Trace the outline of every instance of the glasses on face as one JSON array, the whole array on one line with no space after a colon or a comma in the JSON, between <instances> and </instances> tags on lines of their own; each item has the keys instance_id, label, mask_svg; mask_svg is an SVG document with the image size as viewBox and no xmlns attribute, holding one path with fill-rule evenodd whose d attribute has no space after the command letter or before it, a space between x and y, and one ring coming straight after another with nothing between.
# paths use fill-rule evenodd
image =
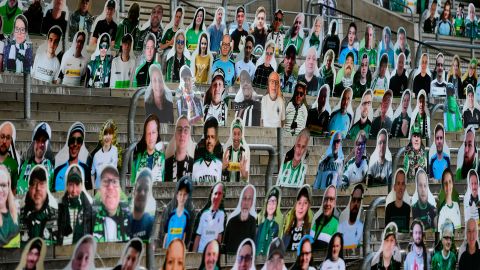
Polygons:
<instances>
[{"instance_id":1,"label":"glasses on face","mask_svg":"<svg viewBox=\"0 0 480 270\"><path fill-rule=\"evenodd\" d=\"M9 135L1 134L0 136L0 140L4 140L9 141L12 139L11 135Z\"/></svg>"},{"instance_id":2,"label":"glasses on face","mask_svg":"<svg viewBox=\"0 0 480 270\"><path fill-rule=\"evenodd\" d=\"M177 40L176 43L178 45L184 45L185 43L185 41L183 40Z\"/></svg>"},{"instance_id":3,"label":"glasses on face","mask_svg":"<svg viewBox=\"0 0 480 270\"><path fill-rule=\"evenodd\" d=\"M107 49L108 48L108 44L106 43L101 43L99 48L102 49Z\"/></svg>"},{"instance_id":4,"label":"glasses on face","mask_svg":"<svg viewBox=\"0 0 480 270\"><path fill-rule=\"evenodd\" d=\"M274 21L278 22L282 22L283 18L279 17L275 17Z\"/></svg>"},{"instance_id":5,"label":"glasses on face","mask_svg":"<svg viewBox=\"0 0 480 270\"><path fill-rule=\"evenodd\" d=\"M244 261L245 262L250 262L252 260L252 256L250 255L246 255L244 256L240 256L238 257L238 261L240 262Z\"/></svg>"},{"instance_id":6,"label":"glasses on face","mask_svg":"<svg viewBox=\"0 0 480 270\"><path fill-rule=\"evenodd\" d=\"M119 183L119 179L112 179L106 178L101 180L102 186L107 187L110 185L115 186L113 187L118 187L120 182Z\"/></svg>"},{"instance_id":7,"label":"glasses on face","mask_svg":"<svg viewBox=\"0 0 480 270\"><path fill-rule=\"evenodd\" d=\"M358 142L360 143L356 143L356 146L360 148L365 148L366 146L366 144L364 143Z\"/></svg>"},{"instance_id":8,"label":"glasses on face","mask_svg":"<svg viewBox=\"0 0 480 270\"><path fill-rule=\"evenodd\" d=\"M270 80L269 79L269 83L277 85L279 85L279 81L277 80L272 80L274 79Z\"/></svg>"},{"instance_id":9,"label":"glasses on face","mask_svg":"<svg viewBox=\"0 0 480 270\"><path fill-rule=\"evenodd\" d=\"M15 27L14 32L17 33L24 34L26 33L26 29L24 28Z\"/></svg>"},{"instance_id":10,"label":"glasses on face","mask_svg":"<svg viewBox=\"0 0 480 270\"><path fill-rule=\"evenodd\" d=\"M83 144L83 137L70 137L68 141L68 144L71 145L75 144L75 143L79 144Z\"/></svg>"},{"instance_id":11,"label":"glasses on face","mask_svg":"<svg viewBox=\"0 0 480 270\"><path fill-rule=\"evenodd\" d=\"M224 47L229 47L230 45L230 43L224 42L223 42L220 44Z\"/></svg>"},{"instance_id":12,"label":"glasses on face","mask_svg":"<svg viewBox=\"0 0 480 270\"><path fill-rule=\"evenodd\" d=\"M189 126L186 126L182 127L178 127L176 128L176 132L180 134L181 133L188 134L190 132L190 128Z\"/></svg>"},{"instance_id":13,"label":"glasses on face","mask_svg":"<svg viewBox=\"0 0 480 270\"><path fill-rule=\"evenodd\" d=\"M273 52L266 52L267 57L268 56L272 56L273 54Z\"/></svg>"}]
</instances>

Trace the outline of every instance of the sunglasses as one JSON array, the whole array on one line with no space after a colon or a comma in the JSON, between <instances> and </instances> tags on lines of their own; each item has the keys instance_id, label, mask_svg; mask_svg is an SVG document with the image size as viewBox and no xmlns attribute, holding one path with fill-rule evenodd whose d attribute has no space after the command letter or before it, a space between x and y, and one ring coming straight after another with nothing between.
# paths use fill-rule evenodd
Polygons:
<instances>
[{"instance_id":1,"label":"sunglasses","mask_svg":"<svg viewBox=\"0 0 480 270\"><path fill-rule=\"evenodd\" d=\"M177 40L176 43L178 45L184 45L185 43L185 41L183 40Z\"/></svg>"},{"instance_id":2,"label":"sunglasses","mask_svg":"<svg viewBox=\"0 0 480 270\"><path fill-rule=\"evenodd\" d=\"M101 43L99 47L101 49L107 49L108 48L108 44L106 43Z\"/></svg>"},{"instance_id":3,"label":"sunglasses","mask_svg":"<svg viewBox=\"0 0 480 270\"><path fill-rule=\"evenodd\" d=\"M283 19L284 18L276 17L275 17L274 21L279 22L281 22Z\"/></svg>"},{"instance_id":4,"label":"sunglasses","mask_svg":"<svg viewBox=\"0 0 480 270\"><path fill-rule=\"evenodd\" d=\"M302 97L306 94L303 92L297 92L297 96Z\"/></svg>"},{"instance_id":5,"label":"sunglasses","mask_svg":"<svg viewBox=\"0 0 480 270\"><path fill-rule=\"evenodd\" d=\"M84 140L83 137L70 137L68 140L68 144L71 145L75 144L76 143L81 145L81 143L82 145Z\"/></svg>"},{"instance_id":6,"label":"sunglasses","mask_svg":"<svg viewBox=\"0 0 480 270\"><path fill-rule=\"evenodd\" d=\"M332 142L335 144L342 142L341 141L341 139L336 139Z\"/></svg>"},{"instance_id":7,"label":"sunglasses","mask_svg":"<svg viewBox=\"0 0 480 270\"><path fill-rule=\"evenodd\" d=\"M273 52L266 52L267 57L268 56L272 56L273 54Z\"/></svg>"}]
</instances>

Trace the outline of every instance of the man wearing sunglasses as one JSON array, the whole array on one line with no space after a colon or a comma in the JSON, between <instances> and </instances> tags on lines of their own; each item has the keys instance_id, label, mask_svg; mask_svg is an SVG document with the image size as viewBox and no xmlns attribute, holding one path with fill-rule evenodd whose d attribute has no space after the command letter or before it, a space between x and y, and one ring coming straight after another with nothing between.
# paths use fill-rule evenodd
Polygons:
<instances>
[{"instance_id":1,"label":"man wearing sunglasses","mask_svg":"<svg viewBox=\"0 0 480 270\"><path fill-rule=\"evenodd\" d=\"M362 244L363 234L363 223L361 220L361 210L363 196L364 192L364 188L362 184L356 184L351 194L350 201L346 209L341 213L340 217L340 221L338 231L343 234L344 245L344 249L352 249L356 248Z\"/></svg>"},{"instance_id":2,"label":"man wearing sunglasses","mask_svg":"<svg viewBox=\"0 0 480 270\"><path fill-rule=\"evenodd\" d=\"M112 57L108 53L110 45L110 36L105 32L100 38L100 42L97 43L97 49L94 54L94 59L88 63L87 68L85 83L87 88L101 88L110 86L110 81L111 67Z\"/></svg>"},{"instance_id":3,"label":"man wearing sunglasses","mask_svg":"<svg viewBox=\"0 0 480 270\"><path fill-rule=\"evenodd\" d=\"M60 191L64 191L65 187L66 176L66 172L69 166L73 164L78 164L83 171L84 175L89 175L90 169L90 165L87 165L87 160L81 160L80 155L81 151L84 146L85 129L82 123L76 122L71 128L68 134L66 146L56 155L55 160L58 161L64 161L63 155L67 155L68 150L68 156L66 162L62 164L63 163L58 162L57 166L54 172L54 179L55 179L53 187L51 187L52 192ZM92 182L90 177L85 177L85 188L88 190L92 189Z\"/></svg>"},{"instance_id":4,"label":"man wearing sunglasses","mask_svg":"<svg viewBox=\"0 0 480 270\"><path fill-rule=\"evenodd\" d=\"M17 184L16 193L18 195L22 195L27 193L28 189L28 182L31 171L35 165L40 164L44 166L47 169L50 185L53 181L53 163L50 159L46 158L46 154L49 149L49 144L51 136L51 128L47 123L43 122L36 126L33 132L32 137L32 142L21 166L20 173Z\"/></svg>"},{"instance_id":5,"label":"man wearing sunglasses","mask_svg":"<svg viewBox=\"0 0 480 270\"><path fill-rule=\"evenodd\" d=\"M267 41L272 39L275 43L275 53L277 57L280 54L284 51L284 41L285 35L283 27L283 20L284 14L282 10L278 9L275 13L274 15L274 19L269 30L269 34L267 36Z\"/></svg>"}]
</instances>

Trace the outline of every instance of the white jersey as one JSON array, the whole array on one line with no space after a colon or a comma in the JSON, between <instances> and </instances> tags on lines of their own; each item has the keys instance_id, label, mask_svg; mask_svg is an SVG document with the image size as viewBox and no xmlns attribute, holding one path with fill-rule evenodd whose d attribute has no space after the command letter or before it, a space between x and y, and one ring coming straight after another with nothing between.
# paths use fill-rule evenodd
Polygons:
<instances>
[{"instance_id":1,"label":"white jersey","mask_svg":"<svg viewBox=\"0 0 480 270\"><path fill-rule=\"evenodd\" d=\"M293 160L284 163L282 166L277 178L277 186L299 188L303 185L307 170L307 166L306 162L302 161L294 168L293 165Z\"/></svg>"},{"instance_id":2,"label":"white jersey","mask_svg":"<svg viewBox=\"0 0 480 270\"><path fill-rule=\"evenodd\" d=\"M110 88L129 88L133 79L135 72L136 64L135 66L135 61L132 57L126 62L122 61L120 56L113 58L112 63L110 83Z\"/></svg>"},{"instance_id":3,"label":"white jersey","mask_svg":"<svg viewBox=\"0 0 480 270\"><path fill-rule=\"evenodd\" d=\"M273 102L268 94L262 98L261 103L261 118L263 121L263 126L266 127L276 128L281 127L281 122L285 120L285 105L283 99L278 97Z\"/></svg>"},{"instance_id":4,"label":"white jersey","mask_svg":"<svg viewBox=\"0 0 480 270\"><path fill-rule=\"evenodd\" d=\"M206 210L201 214L199 224L197 229L196 234L200 236L200 240L198 250L199 253L203 253L206 245L212 240L217 239L219 234L223 233L224 230L225 214L223 210L219 210L214 213L210 210Z\"/></svg>"},{"instance_id":5,"label":"white jersey","mask_svg":"<svg viewBox=\"0 0 480 270\"><path fill-rule=\"evenodd\" d=\"M334 262L329 259L328 259L323 262L321 267L320 270L345 270L346 268L345 263L343 259L339 258L338 260Z\"/></svg>"},{"instance_id":6,"label":"white jersey","mask_svg":"<svg viewBox=\"0 0 480 270\"><path fill-rule=\"evenodd\" d=\"M193 166L192 173L192 178L194 182L209 183L215 183L221 181L222 171L222 161L219 159L214 159L208 164L203 158L199 158L201 159L196 160Z\"/></svg>"},{"instance_id":7,"label":"white jersey","mask_svg":"<svg viewBox=\"0 0 480 270\"><path fill-rule=\"evenodd\" d=\"M96 176L95 181L95 188L100 188L100 178L101 172L104 166L107 165L112 165L117 168L118 158L118 151L116 147L112 145L112 146L108 152L104 152L103 149L101 149L95 153L92 164L91 173L92 176Z\"/></svg>"},{"instance_id":8,"label":"white jersey","mask_svg":"<svg viewBox=\"0 0 480 270\"><path fill-rule=\"evenodd\" d=\"M360 167L357 167L356 163L355 162L355 157L352 157L347 163L345 167L344 173L344 177L346 177L347 178L350 185L357 183L363 182L367 177L368 171L368 165L367 160L366 158L362 159L362 161Z\"/></svg>"},{"instance_id":9,"label":"white jersey","mask_svg":"<svg viewBox=\"0 0 480 270\"><path fill-rule=\"evenodd\" d=\"M35 57L33 68L32 70L32 74L34 78L45 82L52 83L54 79L56 79L59 73L60 65L58 58L55 55L52 59L48 57L47 53L38 53Z\"/></svg>"},{"instance_id":10,"label":"white jersey","mask_svg":"<svg viewBox=\"0 0 480 270\"><path fill-rule=\"evenodd\" d=\"M441 227L448 217L453 223L455 227L455 229L457 229L461 228L461 216L460 212L459 205L455 200L451 206L446 205L443 205L440 211L438 221L438 227L439 231L441 231Z\"/></svg>"},{"instance_id":11,"label":"white jersey","mask_svg":"<svg viewBox=\"0 0 480 270\"><path fill-rule=\"evenodd\" d=\"M251 79L253 79L256 69L255 65L251 60L247 63L244 62L244 60L241 60L235 63L235 75L238 79L240 76L240 74L242 70L246 70L250 76Z\"/></svg>"},{"instance_id":12,"label":"white jersey","mask_svg":"<svg viewBox=\"0 0 480 270\"><path fill-rule=\"evenodd\" d=\"M86 69L87 65L87 59L83 56L77 58L72 55L70 56L64 56L60 67L60 71L63 75L62 83L66 85L75 86L80 86L82 77L85 76Z\"/></svg>"},{"instance_id":13,"label":"white jersey","mask_svg":"<svg viewBox=\"0 0 480 270\"><path fill-rule=\"evenodd\" d=\"M338 232L342 233L343 234L344 244L344 248L347 249L352 249L356 248L361 245L363 237L363 224L360 220L356 220L356 222L352 225L349 224L348 220L346 220L338 225Z\"/></svg>"}]
</instances>

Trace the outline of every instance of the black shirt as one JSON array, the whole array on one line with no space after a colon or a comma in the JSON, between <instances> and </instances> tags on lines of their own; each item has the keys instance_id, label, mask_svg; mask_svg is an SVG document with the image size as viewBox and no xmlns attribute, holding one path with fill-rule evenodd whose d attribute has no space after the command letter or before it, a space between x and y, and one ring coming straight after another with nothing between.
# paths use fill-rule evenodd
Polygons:
<instances>
[{"instance_id":1,"label":"black shirt","mask_svg":"<svg viewBox=\"0 0 480 270\"><path fill-rule=\"evenodd\" d=\"M476 246L476 250L474 254L470 254L468 251L468 245L466 251L461 254L459 262L459 270L467 269L469 270L476 269L480 269L480 264L478 263L480 260L480 251L477 244L475 244Z\"/></svg>"},{"instance_id":2,"label":"black shirt","mask_svg":"<svg viewBox=\"0 0 480 270\"><path fill-rule=\"evenodd\" d=\"M246 30L242 29L242 31L239 31L238 28L232 32L231 37L233 41L233 51L235 52L239 52L239 44L241 37L249 35L248 34L248 32Z\"/></svg>"},{"instance_id":3,"label":"black shirt","mask_svg":"<svg viewBox=\"0 0 480 270\"><path fill-rule=\"evenodd\" d=\"M389 87L393 92L394 97L401 97L401 94L402 96L404 90L408 88L408 79L406 75L406 70L404 69L402 74L398 75L396 71L395 72L394 76L392 76L390 80Z\"/></svg>"},{"instance_id":4,"label":"black shirt","mask_svg":"<svg viewBox=\"0 0 480 270\"><path fill-rule=\"evenodd\" d=\"M429 16L424 22L423 29L425 33L434 33L436 32L437 18L434 17L432 20Z\"/></svg>"},{"instance_id":5,"label":"black shirt","mask_svg":"<svg viewBox=\"0 0 480 270\"><path fill-rule=\"evenodd\" d=\"M65 36L66 32L67 22L65 18L66 14L63 10L59 19L54 19L52 16L52 9L49 9L43 19L41 30L42 35L43 34L47 34L51 27L55 26L56 25L60 27L62 31L63 36ZM35 24L35 22L30 22L30 24Z\"/></svg>"},{"instance_id":6,"label":"black shirt","mask_svg":"<svg viewBox=\"0 0 480 270\"><path fill-rule=\"evenodd\" d=\"M256 219L250 215L246 221L240 221L240 214L236 215L230 220L229 220L227 225L226 225L224 241L225 245L225 252L229 254L235 254L239 246L244 239L248 238L255 239L256 229Z\"/></svg>"},{"instance_id":7,"label":"black shirt","mask_svg":"<svg viewBox=\"0 0 480 270\"><path fill-rule=\"evenodd\" d=\"M305 74L303 74L298 76L298 81L300 81L304 82L307 86L307 95L314 96L317 94L319 87L319 79L318 77L314 75L310 81L307 81L306 77L305 79Z\"/></svg>"},{"instance_id":8,"label":"black shirt","mask_svg":"<svg viewBox=\"0 0 480 270\"><path fill-rule=\"evenodd\" d=\"M175 161L174 155L166 159L165 164L165 182L172 182L173 178L173 170L174 164L176 167L176 177L177 181L181 179L182 177L187 175L191 175L194 163L193 158L187 155L185 159L181 161Z\"/></svg>"},{"instance_id":9,"label":"black shirt","mask_svg":"<svg viewBox=\"0 0 480 270\"><path fill-rule=\"evenodd\" d=\"M462 118L463 118L463 127L467 129L468 125L475 125L477 128L480 124L480 112L478 109L474 108L473 112L468 109L469 110L464 111Z\"/></svg>"},{"instance_id":10,"label":"black shirt","mask_svg":"<svg viewBox=\"0 0 480 270\"><path fill-rule=\"evenodd\" d=\"M117 29L117 24L113 21L112 21L109 23L107 23L106 19L98 21L93 33L93 37L98 38L104 33L108 33L109 34L112 41L116 41L115 40Z\"/></svg>"},{"instance_id":11,"label":"black shirt","mask_svg":"<svg viewBox=\"0 0 480 270\"><path fill-rule=\"evenodd\" d=\"M340 46L340 40L337 34L333 36L330 35L326 37L323 44L322 55L323 57L329 49L332 49L334 51L335 55L335 59L338 59L338 57Z\"/></svg>"},{"instance_id":12,"label":"black shirt","mask_svg":"<svg viewBox=\"0 0 480 270\"><path fill-rule=\"evenodd\" d=\"M306 123L306 127L309 129L313 136L322 136L324 132L328 132L328 125L330 120L330 116L329 112L325 110L320 115L317 108L313 108L308 110L308 114Z\"/></svg>"},{"instance_id":13,"label":"black shirt","mask_svg":"<svg viewBox=\"0 0 480 270\"><path fill-rule=\"evenodd\" d=\"M388 204L386 209L385 216L385 224L388 224L390 222L395 222L400 232L407 232L409 231L410 221L410 217L411 207L403 201L401 208L397 208L395 205L395 201Z\"/></svg>"},{"instance_id":14,"label":"black shirt","mask_svg":"<svg viewBox=\"0 0 480 270\"><path fill-rule=\"evenodd\" d=\"M427 95L428 96L430 92L431 78L428 74L425 74L424 78L423 76L422 78L421 73L420 73L416 76L415 76L413 84L413 92L415 93L416 97L421 89L425 90L425 91Z\"/></svg>"},{"instance_id":15,"label":"black shirt","mask_svg":"<svg viewBox=\"0 0 480 270\"><path fill-rule=\"evenodd\" d=\"M390 118L387 115L385 118L383 122L382 121L381 116L379 116L373 119L371 130L371 137L376 138L378 134L379 131L383 128L384 128L388 131L390 131L392 126L392 122Z\"/></svg>"}]
</instances>

